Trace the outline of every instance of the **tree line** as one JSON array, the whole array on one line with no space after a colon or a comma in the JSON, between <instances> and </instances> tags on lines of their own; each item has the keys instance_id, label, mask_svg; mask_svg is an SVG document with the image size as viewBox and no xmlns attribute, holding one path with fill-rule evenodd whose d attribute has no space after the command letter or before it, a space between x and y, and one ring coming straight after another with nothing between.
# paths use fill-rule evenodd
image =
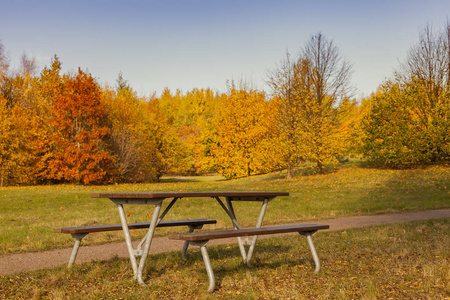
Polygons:
<instances>
[{"instance_id":1,"label":"tree line","mask_svg":"<svg viewBox=\"0 0 450 300\"><path fill-rule=\"evenodd\" d=\"M267 81L271 88L270 94L255 89L245 82L230 82L226 93L207 89L194 89L187 92L164 90L160 96L139 97L120 73L115 86L101 85L86 71L62 74L60 59L55 55L50 64L38 73L34 59L23 54L19 70L11 70L4 48L0 43L0 186L63 183L96 184L157 181L165 174L193 175L217 172L228 178L236 178L285 169L289 179L294 169L306 162L315 162L317 173L323 173L328 164L336 163L341 158L352 154L362 156L375 165L400 168L448 161L450 157L450 93L450 25L443 32L435 32L429 27L425 28L419 38L419 42L410 49L406 60L392 78L385 80L376 92L359 102L353 98L351 81L352 67L332 40L319 33L311 36L296 56L288 52L278 65L268 72Z\"/></svg>"}]
</instances>

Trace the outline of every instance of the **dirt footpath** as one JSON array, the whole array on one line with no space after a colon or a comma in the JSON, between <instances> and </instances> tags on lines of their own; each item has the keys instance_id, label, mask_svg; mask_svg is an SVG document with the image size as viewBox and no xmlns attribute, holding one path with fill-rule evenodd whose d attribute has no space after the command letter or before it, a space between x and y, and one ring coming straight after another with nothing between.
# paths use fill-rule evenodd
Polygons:
<instances>
[{"instance_id":1,"label":"dirt footpath","mask_svg":"<svg viewBox=\"0 0 450 300\"><path fill-rule=\"evenodd\" d=\"M4 275L16 273L24 271L56 267L67 264L71 253L71 248L33 253L26 253L0 256L0 275ZM363 216L303 222L307 223L330 224L330 230L339 230L349 228L362 227L374 225L394 223L417 220L422 220L438 218L450 218L450 209L441 209L439 210L434 210L409 213L368 216ZM124 242L93 246L81 246L75 263L90 261L94 259L105 260L111 259L115 256L124 257L128 257L126 244ZM165 237L158 237L153 240L150 253L156 253L181 249L183 242L170 240ZM236 239L211 240L208 245L234 243ZM260 238L271 237L269 236L261 236Z\"/></svg>"}]
</instances>

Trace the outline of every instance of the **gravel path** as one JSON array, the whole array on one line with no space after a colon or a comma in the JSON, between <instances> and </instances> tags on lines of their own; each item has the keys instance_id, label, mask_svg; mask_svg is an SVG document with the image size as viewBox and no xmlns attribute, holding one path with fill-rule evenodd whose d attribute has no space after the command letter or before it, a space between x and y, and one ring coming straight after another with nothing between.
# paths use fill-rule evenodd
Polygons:
<instances>
[{"instance_id":1,"label":"gravel path","mask_svg":"<svg viewBox=\"0 0 450 300\"><path fill-rule=\"evenodd\" d=\"M71 253L72 248L68 248L34 253L25 253L0 256L0 275L6 275L25 271L55 267L67 264ZM440 209L438 210L433 210L409 213L368 216L363 216L324 220L304 222L307 223L330 224L330 230L339 230L349 228L370 226L373 225L394 223L417 220L423 220L437 218L450 218L450 209ZM128 253L124 242L93 246L81 246L77 258L76 263L90 261L94 259L107 260L115 256L124 257L128 257ZM181 249L183 242L170 240L164 237L158 237L153 240L150 253L156 253ZM236 239L223 239L219 240L212 240L207 245L234 243ZM263 236L259 238L264 238L268 236Z\"/></svg>"}]
</instances>

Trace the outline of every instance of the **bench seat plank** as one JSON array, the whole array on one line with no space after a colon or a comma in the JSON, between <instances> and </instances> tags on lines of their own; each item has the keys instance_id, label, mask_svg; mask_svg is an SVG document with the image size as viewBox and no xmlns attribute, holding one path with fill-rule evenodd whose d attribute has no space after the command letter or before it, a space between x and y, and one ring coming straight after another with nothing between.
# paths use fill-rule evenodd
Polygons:
<instances>
[{"instance_id":1,"label":"bench seat plank","mask_svg":"<svg viewBox=\"0 0 450 300\"><path fill-rule=\"evenodd\" d=\"M98 225L88 226L68 227L54 228L52 232L59 233L77 234L80 233L89 233L109 231L117 231L122 230L122 224L113 224L111 225ZM163 227L186 226L196 226L206 224L215 224L218 222L216 220L202 219L193 219L189 220L162 221L156 227ZM128 224L129 229L136 229L149 228L151 222L144 222L142 223L132 223Z\"/></svg>"},{"instance_id":2,"label":"bench seat plank","mask_svg":"<svg viewBox=\"0 0 450 300\"><path fill-rule=\"evenodd\" d=\"M97 225L89 226L67 227L53 228L54 233L62 233L71 234L75 239L75 243L69 260L68 267L71 267L75 261L82 239L91 233L110 231L118 231L123 229L121 224L114 224L110 225ZM164 227L185 226L189 226L189 232L193 232L196 229L201 229L206 224L216 224L217 220L205 219L191 219L187 220L160 221L157 227ZM128 229L145 229L150 227L150 222L144 222L142 223L132 223L128 224ZM189 242L185 240L182 250L182 255L183 259L186 259L186 253ZM140 243L136 254L139 255Z\"/></svg>"},{"instance_id":3,"label":"bench seat plank","mask_svg":"<svg viewBox=\"0 0 450 300\"><path fill-rule=\"evenodd\" d=\"M199 246L204 262L209 279L209 284L208 291L213 292L215 288L215 278L206 246L209 240L214 239L237 237L256 235L263 235L283 233L293 232L297 232L302 235L306 236L307 241L316 267L314 271L317 274L320 270L320 262L311 236L316 233L318 230L329 229L329 225L313 224L298 224L294 225L276 226L257 228L250 228L204 232L170 234L168 239L184 240L193 245Z\"/></svg>"},{"instance_id":4,"label":"bench seat plank","mask_svg":"<svg viewBox=\"0 0 450 300\"><path fill-rule=\"evenodd\" d=\"M300 225L293 225L277 226L257 228L248 228L228 230L222 230L205 232L185 233L178 233L169 235L169 239L174 239L192 241L202 241L214 239L237 237L257 235L262 235L282 233L295 232L304 232L315 231L323 229L329 229L329 225L311 224L302 224Z\"/></svg>"}]
</instances>

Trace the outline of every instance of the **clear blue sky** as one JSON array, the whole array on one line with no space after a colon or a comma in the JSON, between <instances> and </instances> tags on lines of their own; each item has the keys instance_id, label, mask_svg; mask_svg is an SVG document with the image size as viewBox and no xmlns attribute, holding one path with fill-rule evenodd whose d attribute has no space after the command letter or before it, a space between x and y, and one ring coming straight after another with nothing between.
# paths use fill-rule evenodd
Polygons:
<instances>
[{"instance_id":1,"label":"clear blue sky","mask_svg":"<svg viewBox=\"0 0 450 300\"><path fill-rule=\"evenodd\" d=\"M162 0L158 1L116 0L15 0L0 0L0 40L11 60L12 67L18 67L22 53L36 57L39 70L50 63L51 56L58 55L63 65L63 72L76 71L79 67L90 72L99 82L114 85L120 71L140 95L160 94L164 87L185 92L195 88L211 88L225 93L227 80L246 80L259 89L270 91L266 85L267 71L275 68L287 51L297 53L312 34L320 31L337 45L346 59L353 64L353 83L358 89L357 95L373 93L385 77L391 77L395 68L405 59L408 49L417 42L420 30L429 23L436 30L443 30L450 13L450 0L421 1L415 0L294 1L284 0Z\"/></svg>"}]
</instances>

